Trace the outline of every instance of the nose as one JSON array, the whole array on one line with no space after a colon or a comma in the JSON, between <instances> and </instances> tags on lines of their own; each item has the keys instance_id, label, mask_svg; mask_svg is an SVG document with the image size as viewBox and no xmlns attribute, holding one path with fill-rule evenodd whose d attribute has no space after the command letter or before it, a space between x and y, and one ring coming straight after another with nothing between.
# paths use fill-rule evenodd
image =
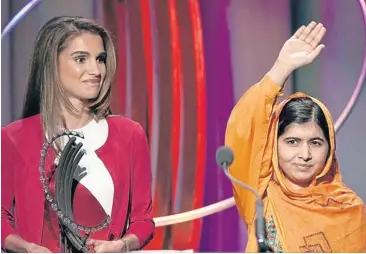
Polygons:
<instances>
[{"instance_id":1,"label":"nose","mask_svg":"<svg viewBox=\"0 0 366 254\"><path fill-rule=\"evenodd\" d=\"M99 77L101 75L101 71L100 66L98 62L94 60L95 61L90 61L88 67L88 72L91 76L92 75Z\"/></svg>"},{"instance_id":2,"label":"nose","mask_svg":"<svg viewBox=\"0 0 366 254\"><path fill-rule=\"evenodd\" d=\"M312 159L311 150L309 146L310 145L305 144L303 145L302 145L299 151L299 158L300 158L305 161L308 161Z\"/></svg>"}]
</instances>

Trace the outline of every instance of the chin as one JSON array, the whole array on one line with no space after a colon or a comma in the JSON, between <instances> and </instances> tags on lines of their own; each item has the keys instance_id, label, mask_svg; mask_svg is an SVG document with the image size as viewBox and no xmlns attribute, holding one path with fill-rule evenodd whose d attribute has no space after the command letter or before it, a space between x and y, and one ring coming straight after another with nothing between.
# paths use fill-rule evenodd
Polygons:
<instances>
[{"instance_id":1,"label":"chin","mask_svg":"<svg viewBox=\"0 0 366 254\"><path fill-rule=\"evenodd\" d=\"M312 176L297 176L299 177L294 177L292 178L295 183L299 185L309 185L312 181L314 177Z\"/></svg>"},{"instance_id":2,"label":"chin","mask_svg":"<svg viewBox=\"0 0 366 254\"><path fill-rule=\"evenodd\" d=\"M97 93L89 94L83 98L85 99L83 100L94 100L98 98L99 92Z\"/></svg>"}]
</instances>

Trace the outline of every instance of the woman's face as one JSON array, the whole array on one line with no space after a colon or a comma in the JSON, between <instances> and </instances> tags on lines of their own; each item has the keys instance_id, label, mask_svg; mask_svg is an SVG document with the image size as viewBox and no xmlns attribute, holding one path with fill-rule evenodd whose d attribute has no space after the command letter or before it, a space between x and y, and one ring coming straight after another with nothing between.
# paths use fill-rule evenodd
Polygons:
<instances>
[{"instance_id":1,"label":"woman's face","mask_svg":"<svg viewBox=\"0 0 366 254\"><path fill-rule=\"evenodd\" d=\"M321 128L314 122L309 122L307 123L297 124L295 123L291 124L286 128L284 133L278 138L278 152L279 168L283 171L290 186L296 189L300 189L308 187L316 176L318 174L322 171L328 157L329 145Z\"/></svg>"},{"instance_id":2,"label":"woman's face","mask_svg":"<svg viewBox=\"0 0 366 254\"><path fill-rule=\"evenodd\" d=\"M68 42L67 46L58 57L58 70L62 88L67 94L67 95L71 100L76 99L83 102L97 98L106 75L106 53L104 47L102 38L98 35L85 32L73 38Z\"/></svg>"}]
</instances>

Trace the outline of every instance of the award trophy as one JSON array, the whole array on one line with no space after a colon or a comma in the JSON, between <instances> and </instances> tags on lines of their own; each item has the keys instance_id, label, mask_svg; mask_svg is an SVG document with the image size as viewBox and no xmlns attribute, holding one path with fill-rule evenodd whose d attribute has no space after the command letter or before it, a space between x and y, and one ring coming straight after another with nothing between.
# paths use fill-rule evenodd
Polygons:
<instances>
[{"instance_id":1,"label":"award trophy","mask_svg":"<svg viewBox=\"0 0 366 254\"><path fill-rule=\"evenodd\" d=\"M60 252L71 252L76 251L86 253L90 251L85 243L91 232L92 233L107 227L111 220L110 216L107 215L102 222L94 226L86 226L80 225L74 221L72 202L74 194L73 182L75 181L79 182L86 174L85 169L83 169L78 165L85 151L81 149L83 145L81 142L76 143L76 137L84 138L82 133L67 130L63 130L56 134L54 134L50 140L44 143L41 152L41 156L39 170L41 174L40 179L43 185L44 194L46 199L50 204L51 209L57 214L59 220L60 236ZM53 142L63 136L67 136L70 138L61 153L56 171L55 188L55 195L53 196L50 190L45 171L45 163L47 152L50 146L52 146ZM85 233L83 237L81 231Z\"/></svg>"}]
</instances>

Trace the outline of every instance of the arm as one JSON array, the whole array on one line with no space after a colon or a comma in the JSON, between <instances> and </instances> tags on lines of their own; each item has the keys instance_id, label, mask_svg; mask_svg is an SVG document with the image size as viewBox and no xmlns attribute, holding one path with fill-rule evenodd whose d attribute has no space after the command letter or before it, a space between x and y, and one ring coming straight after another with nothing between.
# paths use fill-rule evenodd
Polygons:
<instances>
[{"instance_id":1,"label":"arm","mask_svg":"<svg viewBox=\"0 0 366 254\"><path fill-rule=\"evenodd\" d=\"M154 224L152 216L152 199L151 188L152 177L150 159L150 154L146 136L142 127L140 125L136 128L133 143L133 158L132 187L132 204L130 218L130 226L126 234L122 239L127 242L129 250L135 250L142 249L152 238L155 225Z\"/></svg>"},{"instance_id":2,"label":"arm","mask_svg":"<svg viewBox=\"0 0 366 254\"><path fill-rule=\"evenodd\" d=\"M17 252L28 252L31 247L31 243L28 242L18 235L14 227L14 217L11 209L13 205L14 197L14 176L13 172L14 170L13 165L15 160L16 161L20 159L15 157L18 155L14 146L8 135L4 129L2 129L1 134L1 153L2 157L1 164L1 245L3 248Z\"/></svg>"},{"instance_id":3,"label":"arm","mask_svg":"<svg viewBox=\"0 0 366 254\"><path fill-rule=\"evenodd\" d=\"M14 222L14 218L11 209L13 205L14 198L14 194L12 158L14 158L14 154L13 154L15 150L11 141L4 129L2 129L1 134L1 152L2 156L1 165L1 246L7 249L14 250L18 252L25 252L25 247L26 242L20 236L16 235L16 231L13 227Z\"/></svg>"},{"instance_id":4,"label":"arm","mask_svg":"<svg viewBox=\"0 0 366 254\"><path fill-rule=\"evenodd\" d=\"M38 252L36 251L32 251L33 246L36 247L40 247L40 246L30 243L26 241L18 235L16 234L11 234L6 237L4 247L5 249L10 250L14 252L21 253L27 253ZM44 251L47 252L51 252L49 251Z\"/></svg>"},{"instance_id":5,"label":"arm","mask_svg":"<svg viewBox=\"0 0 366 254\"><path fill-rule=\"evenodd\" d=\"M279 94L284 83L278 84L272 80L272 76L281 75L275 70L280 67L274 66L273 71L269 72L260 82L250 88L242 97L233 109L228 121L225 138L225 144L233 150L235 158L229 170L231 175L239 180L248 184L258 191L262 196L271 176L270 167L271 153L266 153L265 150L267 139L267 135L270 125L270 120L276 98ZM234 196L240 215L246 224L251 224L254 218L255 212L255 196L251 193L234 183ZM282 76L283 83L288 77Z\"/></svg>"},{"instance_id":6,"label":"arm","mask_svg":"<svg viewBox=\"0 0 366 254\"><path fill-rule=\"evenodd\" d=\"M18 235L15 228L13 227L14 223L14 217L11 211L14 199L14 166L14 161L20 161L21 159L13 143L4 129L2 129L1 134L1 181L1 246L6 249L11 251L20 253L41 252L50 252L47 248L28 242Z\"/></svg>"},{"instance_id":7,"label":"arm","mask_svg":"<svg viewBox=\"0 0 366 254\"><path fill-rule=\"evenodd\" d=\"M249 184L263 196L271 177L271 165L272 153L271 146L266 146L267 142L274 140L270 135L275 135L271 130L271 116L274 111L277 97L281 92L286 81L294 70L310 63L319 55L324 46L319 44L325 33L325 29L322 25L311 22L307 27L303 26L288 40L284 44L273 67L262 80L247 91L235 106L230 116L227 126L225 142L234 152L235 158L229 170L232 175L239 180ZM254 222L255 208L255 196L242 188L234 184L234 196L240 215L246 224L250 224Z\"/></svg>"}]
</instances>

